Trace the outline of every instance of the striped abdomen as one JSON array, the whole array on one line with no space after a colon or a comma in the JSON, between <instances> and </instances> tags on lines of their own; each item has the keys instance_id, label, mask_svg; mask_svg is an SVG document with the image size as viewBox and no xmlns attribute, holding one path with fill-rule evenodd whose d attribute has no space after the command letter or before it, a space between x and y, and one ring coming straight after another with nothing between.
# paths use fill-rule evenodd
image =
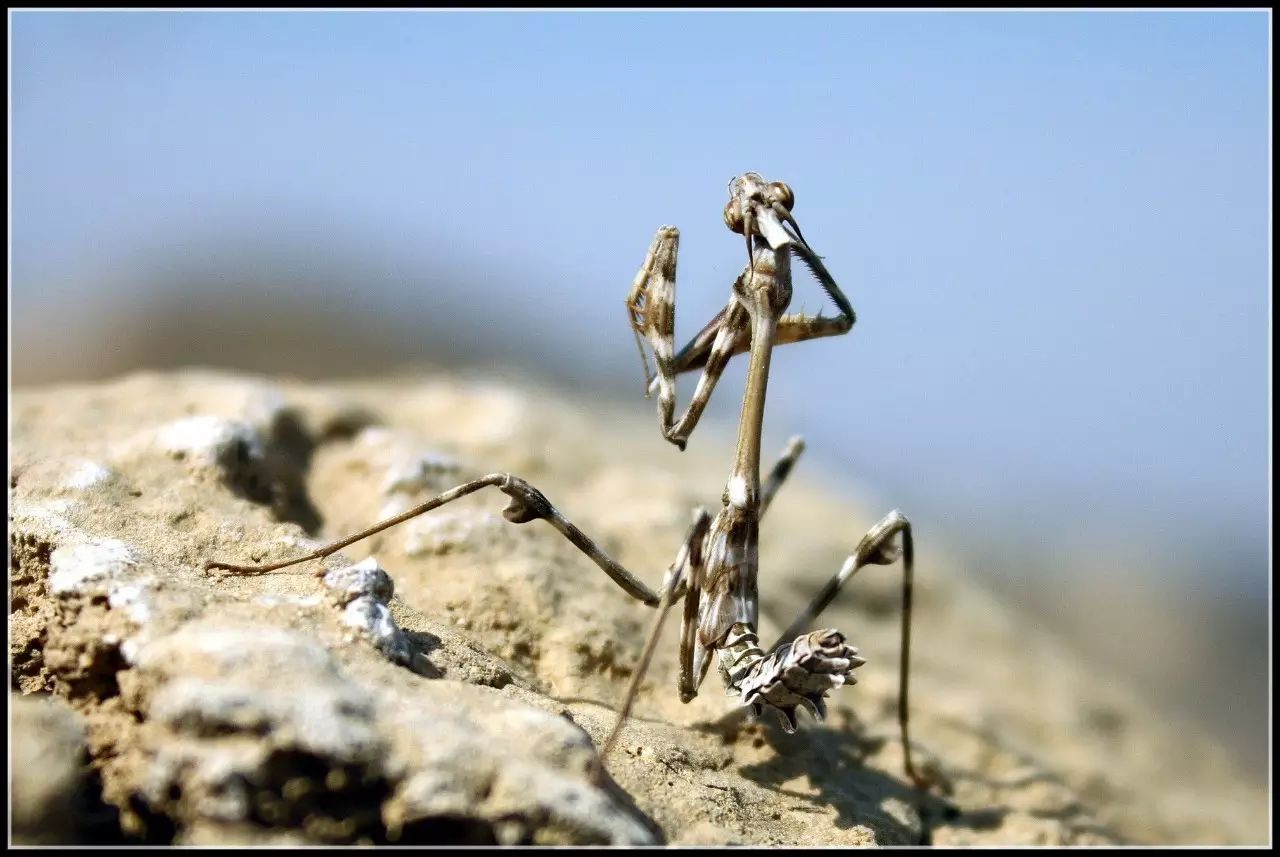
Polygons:
<instances>
[{"instance_id":1,"label":"striped abdomen","mask_svg":"<svg viewBox=\"0 0 1280 857\"><path fill-rule=\"evenodd\" d=\"M751 707L757 716L769 707L778 711L784 731L793 732L797 724L796 713L802 705L821 721L826 713L824 698L828 692L843 685L857 683L853 671L865 662L854 647L846 645L842 634L834 629L819 630L800 637L767 655L760 647L757 633L746 623L735 623L717 651L727 694L740 696L742 704Z\"/></svg>"}]
</instances>

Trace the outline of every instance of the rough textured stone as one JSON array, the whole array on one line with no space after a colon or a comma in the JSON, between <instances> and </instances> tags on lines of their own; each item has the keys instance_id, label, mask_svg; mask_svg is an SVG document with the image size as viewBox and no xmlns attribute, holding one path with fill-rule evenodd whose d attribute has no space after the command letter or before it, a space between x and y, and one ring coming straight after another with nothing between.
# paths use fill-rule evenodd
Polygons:
<instances>
[{"instance_id":1,"label":"rough textured stone","mask_svg":"<svg viewBox=\"0 0 1280 857\"><path fill-rule=\"evenodd\" d=\"M964 577L934 543L920 545L912 724L920 760L941 774L950 793L919 794L904 782L895 719L898 579L867 571L820 621L841 629L867 660L856 685L832 694L829 720L786 735L772 721L752 722L709 680L696 700L681 705L676 692L676 621L671 621L602 783L591 772L653 618L545 524L510 525L498 513L507 498L484 491L317 562L257 576L203 571L205 561L269 562L300 554L481 473L506 470L527 478L618 559L656 587L679 545L692 506L717 503L732 442L708 424L682 456L659 439L650 404L579 403L550 393L444 375L355 384L306 385L203 372L134 375L111 383L15 392L12 419L10 652L16 691L55 694L80 714L90 772L122 841L191 844L410 843L953 844L1266 841L1266 796L1242 782L1219 752L1153 712ZM762 525L762 638L778 632L834 571L879 510L859 510L806 482L804 460ZM63 816L62 787L41 790L15 776L25 819Z\"/></svg>"},{"instance_id":2,"label":"rough textured stone","mask_svg":"<svg viewBox=\"0 0 1280 857\"><path fill-rule=\"evenodd\" d=\"M11 806L12 837L16 845L45 845L76 842L80 840L77 798L84 786L84 726L79 716L60 702L46 698L13 696L10 700Z\"/></svg>"}]
</instances>

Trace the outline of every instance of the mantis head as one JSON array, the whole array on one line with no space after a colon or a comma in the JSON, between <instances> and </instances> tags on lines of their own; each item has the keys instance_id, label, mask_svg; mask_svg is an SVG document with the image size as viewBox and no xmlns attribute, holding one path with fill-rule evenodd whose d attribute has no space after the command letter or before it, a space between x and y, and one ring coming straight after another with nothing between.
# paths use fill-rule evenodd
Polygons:
<instances>
[{"instance_id":1,"label":"mantis head","mask_svg":"<svg viewBox=\"0 0 1280 857\"><path fill-rule=\"evenodd\" d=\"M724 222L731 231L745 236L749 266L754 270L753 239L776 252L786 250L801 260L814 275L821 286L846 314L852 314L852 309L839 294L833 278L804 238L792 212L796 200L790 185L780 181L768 182L758 173L747 172L730 180L728 200L723 211Z\"/></svg>"},{"instance_id":2,"label":"mantis head","mask_svg":"<svg viewBox=\"0 0 1280 857\"><path fill-rule=\"evenodd\" d=\"M750 254L753 237L768 244L771 249L779 251L788 246L801 245L808 251L808 246L792 213L795 197L789 185L783 182L767 182L756 172L747 172L729 181L729 198L723 212L724 222L731 231L745 236Z\"/></svg>"}]
</instances>

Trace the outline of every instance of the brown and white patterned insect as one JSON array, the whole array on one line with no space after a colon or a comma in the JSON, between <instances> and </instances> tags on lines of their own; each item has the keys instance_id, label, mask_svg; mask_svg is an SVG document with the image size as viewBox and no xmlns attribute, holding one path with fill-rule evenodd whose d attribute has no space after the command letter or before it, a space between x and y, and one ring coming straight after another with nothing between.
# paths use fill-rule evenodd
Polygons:
<instances>
[{"instance_id":1,"label":"brown and white patterned insect","mask_svg":"<svg viewBox=\"0 0 1280 857\"><path fill-rule=\"evenodd\" d=\"M803 633L859 568L902 560L904 569L899 714L906 772L917 786L928 783L913 766L908 733L908 689L913 549L911 525L896 509L873 526L826 586L768 650L760 646L758 632L758 533L760 520L803 449L803 442L795 437L762 485L760 475L760 449L766 390L772 349L778 345L849 332L855 321L855 312L817 255L806 242L792 213L794 194L788 185L748 172L731 180L724 218L727 227L745 237L749 262L733 285L728 303L678 354L674 350L674 303L678 231L669 225L659 228L626 300L628 313L645 368L647 392L658 392L658 409L663 436L683 450L729 360L737 354L750 354L734 464L715 517L700 507L659 594L635 577L557 510L537 488L509 473L494 473L460 485L406 512L296 559L257 567L210 561L206 567L241 572L265 572L328 556L346 546L484 488L496 487L511 498L503 515L515 524L544 519L590 558L628 594L659 611L627 691L617 723L599 756L606 759L626 720L670 606L685 598L680 641L678 690L684 703L694 698L714 659L726 691L758 715L767 709L776 711L785 730L794 732L800 707L823 719L827 692L856 680L852 672L865 662L834 628ZM784 314L792 299L791 258L807 266L840 311L835 317ZM675 378L679 373L703 369L688 409L675 419ZM646 343L653 353L658 373L650 372Z\"/></svg>"}]
</instances>

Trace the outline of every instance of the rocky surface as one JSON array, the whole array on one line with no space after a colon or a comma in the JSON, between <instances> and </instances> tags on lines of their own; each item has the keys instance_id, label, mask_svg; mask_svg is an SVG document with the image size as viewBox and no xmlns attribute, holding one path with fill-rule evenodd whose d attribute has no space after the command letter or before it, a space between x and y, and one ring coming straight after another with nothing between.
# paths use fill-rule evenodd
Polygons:
<instances>
[{"instance_id":1,"label":"rocky surface","mask_svg":"<svg viewBox=\"0 0 1280 857\"><path fill-rule=\"evenodd\" d=\"M79 839L78 820L78 799L85 789L85 768L84 726L73 711L55 699L13 695L11 699L10 735L12 784L11 816L13 841L23 844L43 845L63 843Z\"/></svg>"},{"instance_id":2,"label":"rocky surface","mask_svg":"<svg viewBox=\"0 0 1280 857\"><path fill-rule=\"evenodd\" d=\"M14 729L53 734L48 765L14 767L14 818L64 842L101 836L104 808L119 841L163 843L780 843L800 845L938 843L1265 842L1266 797L1242 782L1220 754L1079 663L1066 649L963 577L927 539L919 561L912 743L945 784L926 796L905 784L895 722L898 582L895 569L867 570L821 620L844 631L867 659L858 683L831 696L829 720L786 735L774 722L753 722L718 691L714 674L688 706L676 695L676 625L672 618L602 783L592 770L652 618L545 523L511 525L499 514L507 498L490 488L352 546L328 559L257 576L203 571L205 561L271 562L304 552L483 473L508 470L528 479L613 555L656 588L696 505L717 503L731 450L725 430L704 425L683 456L660 441L649 402L619 408L448 375L314 386L202 372L134 375L108 384L19 391L12 396L10 502L12 687L23 695L56 695L60 715L15 696ZM762 526L762 638L779 632L834 570L880 510L854 509L806 480L803 460ZM87 781L97 803L66 799ZM97 826L67 816L92 804Z\"/></svg>"}]
</instances>

